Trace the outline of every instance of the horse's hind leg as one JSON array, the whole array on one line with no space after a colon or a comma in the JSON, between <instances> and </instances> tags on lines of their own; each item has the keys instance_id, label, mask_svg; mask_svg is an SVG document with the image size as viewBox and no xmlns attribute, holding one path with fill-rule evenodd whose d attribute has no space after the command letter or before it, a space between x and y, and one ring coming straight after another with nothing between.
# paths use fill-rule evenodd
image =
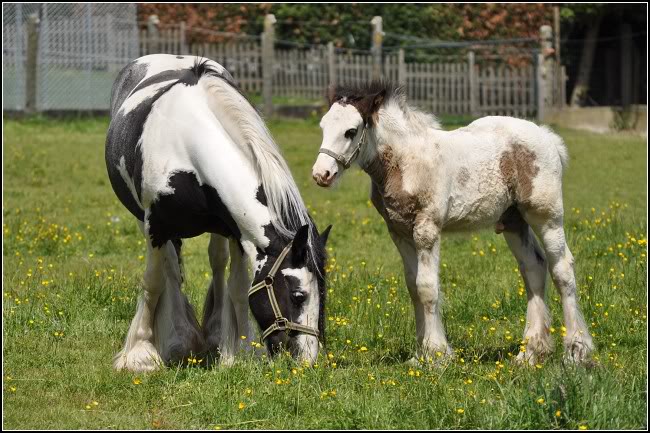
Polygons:
<instances>
[{"instance_id":1,"label":"horse's hind leg","mask_svg":"<svg viewBox=\"0 0 650 433\"><path fill-rule=\"evenodd\" d=\"M502 221L504 238L518 263L520 272L524 281L528 300L526 324L524 333L522 349L517 357L518 361L534 364L551 352L553 347L550 335L550 316L545 301L546 262L544 256L530 227L523 218L517 209L513 207L506 212Z\"/></svg>"},{"instance_id":2,"label":"horse's hind leg","mask_svg":"<svg viewBox=\"0 0 650 433\"><path fill-rule=\"evenodd\" d=\"M228 239L217 234L212 234L210 240L208 248L209 261L212 271L212 277L206 297L204 307L202 324L204 336L208 350L211 355L216 355L222 344L221 338L222 326L222 311L224 303L225 285L225 271L229 260Z\"/></svg>"},{"instance_id":3,"label":"horse's hind leg","mask_svg":"<svg viewBox=\"0 0 650 433\"><path fill-rule=\"evenodd\" d=\"M114 368L118 370L125 369L132 371L152 371L162 366L162 360L155 346L153 323L157 304L160 295L164 289L164 283L165 279L163 270L164 262L164 250L157 248L153 248L150 241L147 241L146 269L144 275L143 292L139 299L136 313L131 323L123 348L115 357L113 362Z\"/></svg>"},{"instance_id":4,"label":"horse's hind leg","mask_svg":"<svg viewBox=\"0 0 650 433\"><path fill-rule=\"evenodd\" d=\"M564 322L566 329L564 336L565 355L572 361L577 362L586 361L593 348L592 338L579 308L574 270L574 259L567 245L563 228L563 218L561 216L536 224L535 228L543 241L550 272L554 283L561 296L562 301Z\"/></svg>"},{"instance_id":5,"label":"horse's hind leg","mask_svg":"<svg viewBox=\"0 0 650 433\"><path fill-rule=\"evenodd\" d=\"M182 278L179 258L174 244L169 240L161 249L165 252L164 261L165 289L162 293L159 304L156 310L154 323L156 340L156 345L163 360L167 363L174 364L180 362L184 362L189 355L198 355L203 353L206 346L193 309L187 298L181 291Z\"/></svg>"}]
</instances>

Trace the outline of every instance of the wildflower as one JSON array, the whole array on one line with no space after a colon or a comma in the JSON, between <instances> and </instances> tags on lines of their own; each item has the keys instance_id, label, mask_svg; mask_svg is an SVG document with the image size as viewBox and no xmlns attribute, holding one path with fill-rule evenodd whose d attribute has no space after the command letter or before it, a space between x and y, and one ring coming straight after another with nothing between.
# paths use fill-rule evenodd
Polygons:
<instances>
[{"instance_id":1,"label":"wildflower","mask_svg":"<svg viewBox=\"0 0 650 433\"><path fill-rule=\"evenodd\" d=\"M458 414L462 414L464 413L464 409L463 408L460 408L456 409L456 411Z\"/></svg>"},{"instance_id":2,"label":"wildflower","mask_svg":"<svg viewBox=\"0 0 650 433\"><path fill-rule=\"evenodd\" d=\"M558 409L555 413L555 417L560 417L561 415L561 411L559 410Z\"/></svg>"},{"instance_id":3,"label":"wildflower","mask_svg":"<svg viewBox=\"0 0 650 433\"><path fill-rule=\"evenodd\" d=\"M239 410L243 410L246 406L246 404L242 402L239 402L238 407Z\"/></svg>"},{"instance_id":4,"label":"wildflower","mask_svg":"<svg viewBox=\"0 0 650 433\"><path fill-rule=\"evenodd\" d=\"M367 347L363 346L359 349L360 352L364 352L368 351Z\"/></svg>"},{"instance_id":5,"label":"wildflower","mask_svg":"<svg viewBox=\"0 0 650 433\"><path fill-rule=\"evenodd\" d=\"M545 401L544 398L540 398L536 400L538 404L539 403L540 404L544 404Z\"/></svg>"},{"instance_id":6,"label":"wildflower","mask_svg":"<svg viewBox=\"0 0 650 433\"><path fill-rule=\"evenodd\" d=\"M141 379L137 377L136 376L133 380L133 384L136 385L138 385L142 383Z\"/></svg>"}]
</instances>

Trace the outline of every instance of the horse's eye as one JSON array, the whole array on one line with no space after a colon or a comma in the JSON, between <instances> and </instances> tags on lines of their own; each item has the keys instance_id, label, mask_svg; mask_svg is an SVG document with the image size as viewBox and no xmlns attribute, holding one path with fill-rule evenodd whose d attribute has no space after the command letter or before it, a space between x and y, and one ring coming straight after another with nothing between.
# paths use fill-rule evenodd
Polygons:
<instances>
[{"instance_id":1,"label":"horse's eye","mask_svg":"<svg viewBox=\"0 0 650 433\"><path fill-rule=\"evenodd\" d=\"M293 302L297 305L298 305L302 304L305 300L306 298L305 294L299 291L295 291L291 293L291 298Z\"/></svg>"},{"instance_id":2,"label":"horse's eye","mask_svg":"<svg viewBox=\"0 0 650 433\"><path fill-rule=\"evenodd\" d=\"M350 129L345 132L345 136L346 138L351 140L352 139L356 136L357 132L357 129Z\"/></svg>"}]
</instances>

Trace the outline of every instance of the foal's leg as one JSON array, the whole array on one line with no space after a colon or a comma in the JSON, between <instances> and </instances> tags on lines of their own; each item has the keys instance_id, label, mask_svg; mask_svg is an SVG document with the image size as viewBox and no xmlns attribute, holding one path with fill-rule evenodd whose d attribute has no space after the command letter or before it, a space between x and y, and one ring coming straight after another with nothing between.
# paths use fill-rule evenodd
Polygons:
<instances>
[{"instance_id":1,"label":"foal's leg","mask_svg":"<svg viewBox=\"0 0 650 433\"><path fill-rule=\"evenodd\" d=\"M206 297L204 307L202 326L207 348L210 354L216 355L221 345L222 315L222 311L224 303L225 287L225 270L229 260L228 239L217 234L211 234L208 250L209 260L212 271L212 277Z\"/></svg>"},{"instance_id":2,"label":"foal's leg","mask_svg":"<svg viewBox=\"0 0 650 433\"><path fill-rule=\"evenodd\" d=\"M526 324L523 340L525 345L523 350L517 355L517 360L521 362L525 361L533 365L552 351L552 340L550 336L550 316L545 303L545 283L547 266L542 252L530 227L523 219L521 215L517 210L516 216L510 219L504 229L504 237L518 264L526 289L528 301Z\"/></svg>"},{"instance_id":3,"label":"foal's leg","mask_svg":"<svg viewBox=\"0 0 650 433\"><path fill-rule=\"evenodd\" d=\"M411 295L416 311L416 322L419 315L421 322L418 331L418 342L425 357L434 357L439 352L444 355L450 356L454 353L447 341L442 320L439 276L440 230L433 222L427 220L417 221L413 230L413 237L415 257L408 257L409 263L415 262L415 293L411 290Z\"/></svg>"},{"instance_id":4,"label":"foal's leg","mask_svg":"<svg viewBox=\"0 0 650 433\"><path fill-rule=\"evenodd\" d=\"M424 308L419 299L417 292L416 278L417 276L417 252L412 238L401 237L389 229L391 237L401 256L403 264L405 280L413 306L415 315L417 341L420 348L424 339Z\"/></svg>"},{"instance_id":5,"label":"foal's leg","mask_svg":"<svg viewBox=\"0 0 650 433\"><path fill-rule=\"evenodd\" d=\"M146 267L143 283L143 292L138 301L137 310L129 328L123 349L114 357L113 365L116 370L126 369L132 371L153 371L160 367L163 362L155 346L153 324L155 312L159 297L164 288L164 250L152 246L148 236L146 236L147 240Z\"/></svg>"},{"instance_id":6,"label":"foal's leg","mask_svg":"<svg viewBox=\"0 0 650 433\"><path fill-rule=\"evenodd\" d=\"M578 305L577 291L574 272L574 259L567 245L563 228L563 219L561 216L547 221L535 226L543 242L550 271L553 281L561 296L563 308L563 314L566 331L564 338L565 354L567 358L575 362L586 361L593 348L592 338L590 334Z\"/></svg>"}]
</instances>

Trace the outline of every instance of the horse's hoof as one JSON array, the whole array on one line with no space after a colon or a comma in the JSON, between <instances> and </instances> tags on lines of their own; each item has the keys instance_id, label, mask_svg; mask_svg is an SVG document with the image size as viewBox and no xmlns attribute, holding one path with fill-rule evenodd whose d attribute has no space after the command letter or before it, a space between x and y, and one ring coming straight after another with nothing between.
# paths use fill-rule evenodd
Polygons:
<instances>
[{"instance_id":1,"label":"horse's hoof","mask_svg":"<svg viewBox=\"0 0 650 433\"><path fill-rule=\"evenodd\" d=\"M147 341L136 343L131 349L125 352L124 350L120 351L115 357L113 363L114 370L127 370L133 372L151 372L160 369L164 364L155 347Z\"/></svg>"},{"instance_id":2,"label":"horse's hoof","mask_svg":"<svg viewBox=\"0 0 650 433\"><path fill-rule=\"evenodd\" d=\"M565 344L565 359L569 362L576 364L580 364L589 365L591 360L590 355L593 349L592 341L575 339L567 344Z\"/></svg>"}]
</instances>

